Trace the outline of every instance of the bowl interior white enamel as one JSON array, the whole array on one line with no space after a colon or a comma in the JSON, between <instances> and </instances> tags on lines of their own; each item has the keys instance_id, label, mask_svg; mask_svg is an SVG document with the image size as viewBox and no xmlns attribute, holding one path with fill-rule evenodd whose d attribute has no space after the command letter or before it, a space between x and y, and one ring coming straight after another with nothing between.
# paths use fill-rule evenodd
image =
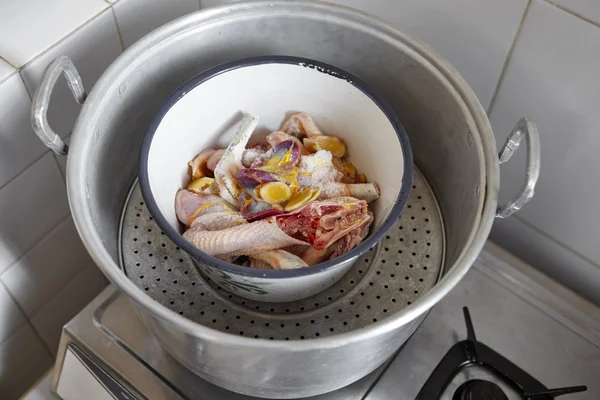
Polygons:
<instances>
[{"instance_id":1,"label":"bowl interior white enamel","mask_svg":"<svg viewBox=\"0 0 600 400\"><path fill-rule=\"evenodd\" d=\"M381 197L369 205L375 216L373 229L377 229L389 214L399 195L404 171L404 158L399 138L390 121L374 101L350 82L317 70L295 64L272 63L246 66L224 72L205 81L188 92L167 111L154 134L148 154L148 176L150 189L160 211L172 226L179 230L174 208L175 193L188 182L188 161L205 148L225 148L234 137L243 110L259 117L259 124L251 142L259 141L268 133L278 130L284 120L294 113L303 111L311 115L323 133L338 136L346 143L349 158L359 171L366 174L368 181L378 182L381 190Z\"/></svg>"}]
</instances>

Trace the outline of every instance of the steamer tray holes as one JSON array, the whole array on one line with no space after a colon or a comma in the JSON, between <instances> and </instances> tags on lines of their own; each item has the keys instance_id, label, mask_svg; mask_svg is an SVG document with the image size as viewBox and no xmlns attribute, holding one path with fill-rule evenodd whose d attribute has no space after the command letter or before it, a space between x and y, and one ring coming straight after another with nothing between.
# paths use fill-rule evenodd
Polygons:
<instances>
[{"instance_id":1,"label":"steamer tray holes","mask_svg":"<svg viewBox=\"0 0 600 400\"><path fill-rule=\"evenodd\" d=\"M270 340L305 340L324 337L358 329L383 320L411 304L434 286L441 274L444 258L444 232L440 211L432 191L420 171L415 170L413 190L402 216L377 246L359 258L351 270L334 286L308 299L286 303L266 303L247 300L232 294L200 275L195 264L187 254L168 239L153 220L144 204L137 182L133 186L123 212L120 234L121 248L121 266L129 278L146 294L174 312L200 324L231 334Z\"/></svg>"}]
</instances>

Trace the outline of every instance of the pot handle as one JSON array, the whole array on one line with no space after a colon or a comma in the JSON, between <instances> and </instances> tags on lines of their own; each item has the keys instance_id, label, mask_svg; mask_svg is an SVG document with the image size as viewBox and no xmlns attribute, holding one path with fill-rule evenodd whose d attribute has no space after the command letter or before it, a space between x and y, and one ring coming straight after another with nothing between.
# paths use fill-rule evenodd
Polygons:
<instances>
[{"instance_id":1,"label":"pot handle","mask_svg":"<svg viewBox=\"0 0 600 400\"><path fill-rule=\"evenodd\" d=\"M63 142L59 135L54 132L49 125L47 118L47 113L52 92L59 76L63 73L67 81L68 86L73 94L77 103L83 104L86 98L86 95L81 78L71 60L66 56L60 56L50 63L46 69L42 80L35 93L32 101L31 118L33 129L44 144L58 154L62 155L66 155L68 151L68 145Z\"/></svg>"},{"instance_id":2,"label":"pot handle","mask_svg":"<svg viewBox=\"0 0 600 400\"><path fill-rule=\"evenodd\" d=\"M507 162L518 148L523 137L525 136L527 145L527 163L526 178L524 183L518 194L507 204L498 206L496 213L496 218L506 218L516 212L532 198L534 194L534 189L539 178L540 166L540 140L538 130L534 122L526 118L520 119L511 132L499 153L499 164Z\"/></svg>"}]
</instances>

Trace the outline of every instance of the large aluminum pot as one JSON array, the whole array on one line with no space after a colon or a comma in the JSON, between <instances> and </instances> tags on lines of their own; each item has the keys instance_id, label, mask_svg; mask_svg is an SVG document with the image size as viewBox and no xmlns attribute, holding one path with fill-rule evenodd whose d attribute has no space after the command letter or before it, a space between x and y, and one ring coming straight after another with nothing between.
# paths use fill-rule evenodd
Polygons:
<instances>
[{"instance_id":1,"label":"large aluminum pot","mask_svg":"<svg viewBox=\"0 0 600 400\"><path fill-rule=\"evenodd\" d=\"M527 139L529 161L525 186L510 204L498 208L499 160L490 124L483 108L463 78L428 46L370 16L337 6L299 1L246 2L191 14L157 29L126 50L102 75L87 98L75 69L68 59L60 58L50 65L34 99L32 118L36 131L49 146L59 153L66 153L67 148L48 126L46 112L53 85L63 71L76 98L83 106L72 135L67 167L67 183L70 205L77 228L90 254L102 270L132 301L145 323L173 356L203 378L231 390L260 397L287 398L310 396L340 388L366 375L384 362L409 338L430 309L461 280L483 247L496 216L504 217L517 210L532 196L539 169L539 144L535 126L526 119L521 120L510 135L500 161L507 159L523 137ZM219 64L241 58L274 54L291 55L310 58L335 65L357 75L385 97L401 118L409 136L417 165L427 178L437 196L445 223L446 243L444 275L434 288L403 310L362 330L302 341L270 341L227 334L195 323L155 302L129 280L119 267L119 221L124 201L137 174L137 160L142 137L157 107L178 86L199 72Z\"/></svg>"}]
</instances>

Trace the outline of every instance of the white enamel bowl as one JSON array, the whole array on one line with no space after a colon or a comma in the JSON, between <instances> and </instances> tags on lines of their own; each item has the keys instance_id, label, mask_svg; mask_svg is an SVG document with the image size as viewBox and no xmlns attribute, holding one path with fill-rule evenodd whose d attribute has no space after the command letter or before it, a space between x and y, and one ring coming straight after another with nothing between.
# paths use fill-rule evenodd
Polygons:
<instances>
[{"instance_id":1,"label":"white enamel bowl","mask_svg":"<svg viewBox=\"0 0 600 400\"><path fill-rule=\"evenodd\" d=\"M144 137L140 157L139 180L143 196L152 215L165 234L193 258L202 273L237 295L258 301L275 302L293 301L311 296L333 285L349 270L357 258L376 244L401 214L410 193L413 173L413 161L408 139L398 118L387 103L358 79L335 67L311 60L285 56L269 56L236 61L204 72L184 84L166 100L157 112ZM309 113L323 132L340 137L346 144L350 159L369 181L378 182L381 192L380 198L369 205L375 216L369 236L353 250L335 259L306 268L291 270L259 270L228 263L202 252L182 237L183 230L175 215L174 200L176 192L187 183L187 163L204 148L225 148L232 139L241 118L241 110L259 117L259 124L251 143L261 140L265 134L277 130L290 114L303 111Z\"/></svg>"}]
</instances>

